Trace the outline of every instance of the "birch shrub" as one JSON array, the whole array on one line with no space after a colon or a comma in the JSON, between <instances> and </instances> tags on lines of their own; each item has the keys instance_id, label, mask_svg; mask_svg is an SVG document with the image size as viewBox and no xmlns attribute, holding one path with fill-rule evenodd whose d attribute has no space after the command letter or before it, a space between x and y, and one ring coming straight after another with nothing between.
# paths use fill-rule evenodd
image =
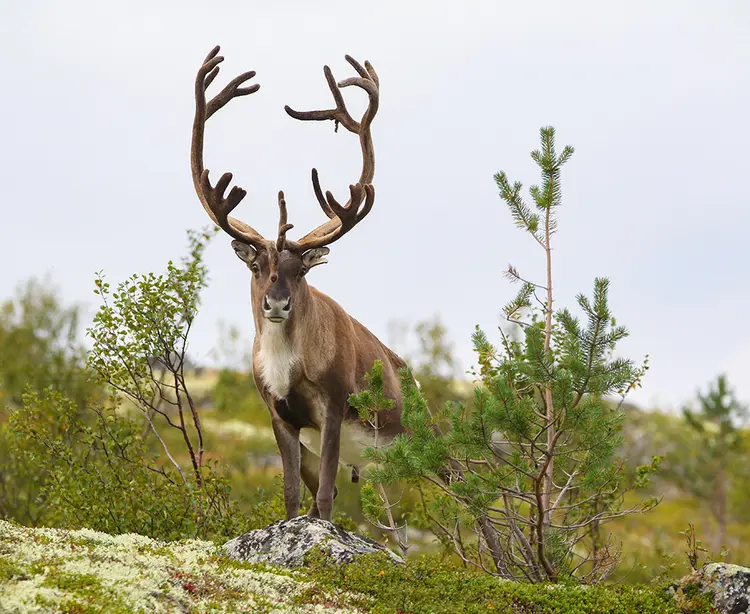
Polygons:
<instances>
[{"instance_id":1,"label":"birch shrub","mask_svg":"<svg viewBox=\"0 0 750 614\"><path fill-rule=\"evenodd\" d=\"M44 478L42 489L45 509L44 525L71 529L87 528L112 534L134 533L164 539L179 539L191 537L219 538L235 534L238 529L227 482L214 465L205 467L200 489L191 481L185 484L173 466L161 462L160 454L142 437L140 424L110 407L88 405L83 416L74 403L59 392L47 391L41 394L29 393L25 396L23 411L14 412L11 422L13 449L36 469L35 475Z\"/></svg>"},{"instance_id":2,"label":"birch shrub","mask_svg":"<svg viewBox=\"0 0 750 614\"><path fill-rule=\"evenodd\" d=\"M577 295L579 316L567 308L553 309L552 239L557 229L557 212L561 203L560 171L573 154L571 146L556 154L553 127L541 129L541 150L531 153L542 174L541 185L531 187L532 207L521 196L522 183L511 183L502 171L494 179L516 225L528 233L540 248L546 262L546 278L541 284L527 280L511 265L506 276L522 285L516 297L503 309L505 317L517 334L501 330L497 347L479 327L472 337L478 357L477 383L471 405L450 403L432 412L408 371L401 372L404 406L402 421L407 431L387 447L367 451L376 465L368 477L378 487L407 481L420 490L423 512L442 542L469 565L503 577L538 582L574 579L586 582L602 581L614 568L618 557L617 547L605 535L602 528L609 519L650 509L657 501L649 498L627 508L623 504L626 491L644 485L661 460L655 456L651 465L640 467L633 482L627 484L622 461L616 457L624 415L620 408L627 392L639 385L648 363L639 366L614 354L617 343L628 335L627 329L616 322L608 301L609 280L596 278L591 296Z\"/></svg>"},{"instance_id":3,"label":"birch shrub","mask_svg":"<svg viewBox=\"0 0 750 614\"><path fill-rule=\"evenodd\" d=\"M181 441L180 449L189 459L189 473L196 486L201 486L204 451L204 439L199 410L186 383L186 357L189 334L198 311L200 292L207 284L207 271L203 261L203 252L214 231L189 232L189 254L179 266L170 261L164 274L133 275L112 290L101 274L97 274L95 293L101 297L102 303L87 333L94 343L87 363L118 401L123 401L143 418L144 434L150 434L157 439L164 454L186 485L190 483L183 467L165 440L165 430L175 431Z\"/></svg>"},{"instance_id":4,"label":"birch shrub","mask_svg":"<svg viewBox=\"0 0 750 614\"><path fill-rule=\"evenodd\" d=\"M23 408L12 415L13 453L28 460L45 483L40 494L46 506L46 524L63 527L86 527L112 533L134 532L158 538L210 537L222 539L267 520L263 501L259 502L255 519L253 510L241 518L231 498L226 473L207 456L199 408L186 383L188 338L199 307L200 291L206 286L207 274L202 255L214 231L189 232L189 253L178 265L170 261L165 272L131 276L114 289L98 274L95 291L103 301L87 334L94 343L87 360L98 386L106 392L104 402L91 400L83 409L64 395L53 391L26 394Z\"/></svg>"}]
</instances>

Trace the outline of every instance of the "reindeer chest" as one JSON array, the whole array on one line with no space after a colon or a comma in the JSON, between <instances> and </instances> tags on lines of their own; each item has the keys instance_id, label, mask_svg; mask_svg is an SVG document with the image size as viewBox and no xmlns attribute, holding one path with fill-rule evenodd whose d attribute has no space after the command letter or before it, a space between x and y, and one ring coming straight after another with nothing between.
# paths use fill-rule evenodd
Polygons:
<instances>
[{"instance_id":1,"label":"reindeer chest","mask_svg":"<svg viewBox=\"0 0 750 614\"><path fill-rule=\"evenodd\" d=\"M255 361L260 378L274 397L281 400L286 397L300 374L301 360L291 341L285 333L283 326L279 325L265 326L258 339L258 348Z\"/></svg>"}]
</instances>

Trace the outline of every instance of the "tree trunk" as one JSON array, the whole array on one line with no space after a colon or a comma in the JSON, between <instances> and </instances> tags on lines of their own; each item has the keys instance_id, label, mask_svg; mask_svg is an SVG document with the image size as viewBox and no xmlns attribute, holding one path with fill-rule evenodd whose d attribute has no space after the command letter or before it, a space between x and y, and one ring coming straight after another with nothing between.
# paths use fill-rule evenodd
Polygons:
<instances>
[{"instance_id":1,"label":"tree trunk","mask_svg":"<svg viewBox=\"0 0 750 614\"><path fill-rule=\"evenodd\" d=\"M555 417L551 386L547 385L544 392L546 409L547 451L550 456L548 465L544 474L543 505L543 523L548 526L551 522L550 504L553 486L554 467L553 450L553 443L555 439ZM553 304L552 271L551 249L550 242L551 237L550 230L550 209L548 206L545 221L545 240L547 287L547 300L545 318L545 340L544 347L545 355L549 357L551 350L551 343Z\"/></svg>"},{"instance_id":2,"label":"tree trunk","mask_svg":"<svg viewBox=\"0 0 750 614\"><path fill-rule=\"evenodd\" d=\"M488 516L482 516L477 519L480 526L481 531L494 563L496 569L499 575L508 579L512 579L505 557L501 549L498 538L497 533L487 517Z\"/></svg>"}]
</instances>

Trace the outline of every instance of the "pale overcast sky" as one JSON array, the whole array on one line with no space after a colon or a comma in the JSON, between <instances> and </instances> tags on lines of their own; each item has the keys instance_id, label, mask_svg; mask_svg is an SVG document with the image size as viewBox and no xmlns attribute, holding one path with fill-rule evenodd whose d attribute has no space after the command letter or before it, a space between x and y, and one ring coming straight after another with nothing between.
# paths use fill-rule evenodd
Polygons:
<instances>
[{"instance_id":1,"label":"pale overcast sky","mask_svg":"<svg viewBox=\"0 0 750 614\"><path fill-rule=\"evenodd\" d=\"M2 147L0 151L0 297L8 297L22 280L47 273L69 301L83 302L90 316L97 304L91 291L94 272L102 268L113 283L132 273L158 269L184 252L185 229L202 227L208 220L194 193L188 167L194 76L208 50L219 43L226 58L214 92L239 72L256 69L261 92L229 103L207 127L206 164L215 179L227 169L249 193L236 214L264 233L273 234L277 222L276 191L285 189L295 238L325 220L313 196L308 173L318 167L324 185L342 198L360 171L357 137L328 123L300 123L288 117L282 108L328 108L331 99L320 68L327 62L339 80L352 73L343 55L371 61L381 77L381 107L373 126L377 160L375 208L365 222L332 247L329 264L313 270L308 281L340 302L349 312L387 342L389 321L398 317L413 322L439 313L448 328L465 370L473 361L469 334L478 323L496 340L501 308L516 291L501 275L510 261L525 275L539 280L544 262L540 248L513 225L491 177L500 168L527 186L539 180L529 152L537 147L540 126L555 125L559 148L570 143L577 151L563 172L564 197L554 255L557 306L572 305L576 292L589 292L594 276L610 276L613 312L632 332L621 353L637 359L649 352L652 368L634 402L675 409L718 373L727 372L743 398L750 401L749 245L750 207L747 189L750 93L750 4L745 0L574 1L224 2L1 0L0 13ZM248 273L222 234L206 256L212 279L193 337L192 355L206 361L215 345L219 319L235 324L252 339ZM347 91L353 112L364 109L364 95Z\"/></svg>"}]
</instances>

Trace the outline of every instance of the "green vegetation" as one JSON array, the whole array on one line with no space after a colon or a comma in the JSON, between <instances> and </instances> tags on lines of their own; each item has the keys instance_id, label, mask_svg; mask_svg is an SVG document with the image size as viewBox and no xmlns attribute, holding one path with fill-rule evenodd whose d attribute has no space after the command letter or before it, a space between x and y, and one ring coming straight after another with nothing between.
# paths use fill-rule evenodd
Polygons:
<instances>
[{"instance_id":1,"label":"green vegetation","mask_svg":"<svg viewBox=\"0 0 750 614\"><path fill-rule=\"evenodd\" d=\"M513 281L523 283L518 295L504 309L506 320L520 329L520 340L503 333L501 348L494 347L478 327L473 338L480 368L472 404L449 403L431 410L423 393L415 386L409 369L401 371L404 405L402 421L408 432L383 449L369 449L369 458L378 465L369 475L376 488L407 482L419 489L430 528L467 564L504 578L543 582L575 578L586 583L600 582L615 570L618 554L602 530L606 522L623 515L648 511L658 502L652 497L626 508L622 504L629 489L645 486L662 459L656 456L629 481L617 456L624 414L606 398L613 394L624 396L639 384L647 366L637 367L630 360L613 357L617 343L629 335L626 328L617 324L608 304L609 280L596 278L592 297L576 297L585 318L584 324L566 308L553 311L551 240L558 226L557 211L561 203L560 171L574 151L569 147L556 154L553 128L541 129L541 150L531 153L542 172L542 184L530 189L538 213L533 213L520 196L521 183L511 184L502 171L494 178L516 224L529 233L546 255L546 283L530 283L511 266L506 274ZM386 409L377 364L369 376L370 388L354 400L364 418Z\"/></svg>"},{"instance_id":2,"label":"green vegetation","mask_svg":"<svg viewBox=\"0 0 750 614\"><path fill-rule=\"evenodd\" d=\"M678 603L669 593L667 585L655 586L632 585L626 586L583 586L575 584L546 584L538 585L502 580L481 572L457 568L434 557L420 556L402 567L389 564L384 555L368 555L347 566L337 566L324 557L313 557L307 575L316 582L297 598L300 603L323 603L355 605L374 613L400 612L414 614L421 612L437 614L501 612L505 614L579 614L593 612L600 614L688 614L711 613L710 597L690 588L681 589L682 600ZM343 592L347 596L335 600L330 595Z\"/></svg>"},{"instance_id":3,"label":"green vegetation","mask_svg":"<svg viewBox=\"0 0 750 614\"><path fill-rule=\"evenodd\" d=\"M199 409L186 383L186 350L189 332L197 312L200 290L206 285L207 273L202 261L204 249L213 232L189 233L189 252L179 267L169 262L165 274L134 275L112 291L101 275L97 276L95 292L103 298L89 333L94 345L83 366L80 353L71 354L71 365L62 361L65 351L52 352L50 358L87 383L99 395L72 401L78 380L70 376L55 386L37 390L33 379L19 407L9 407L9 421L3 432L3 444L14 463L25 470L26 482L14 477L28 509L40 510L33 519L8 505L4 516L35 524L73 528L86 527L116 534L132 532L165 538L208 537L223 539L251 526L254 509L258 510L257 526L270 519L264 492L243 517L230 497L231 488L225 470L206 453ZM48 301L43 306L52 313L43 321L54 321L55 303Z\"/></svg>"},{"instance_id":4,"label":"green vegetation","mask_svg":"<svg viewBox=\"0 0 750 614\"><path fill-rule=\"evenodd\" d=\"M95 419L83 420L77 407L58 392L27 393L22 411L13 412L10 423L10 440L13 450L40 474L44 474L45 525L72 528L87 528L115 534L132 532L172 539L231 534L238 530L236 511L229 501L227 481L210 468L206 468L202 488L186 488L169 464L161 464L158 452L147 447L141 434L142 426L113 410L91 405L87 409Z\"/></svg>"},{"instance_id":5,"label":"green vegetation","mask_svg":"<svg viewBox=\"0 0 750 614\"><path fill-rule=\"evenodd\" d=\"M15 612L40 607L42 611L132 613L171 607L176 611L257 612L363 612L417 614L500 612L504 614L579 614L593 612L600 614L708 614L710 595L699 594L696 585L685 584L677 589L678 599L672 598L666 586L585 586L566 584L533 585L502 580L476 571L459 569L435 556L419 556L404 566L394 566L381 555L366 556L349 565L335 565L317 553L310 556L308 568L292 571L230 560L212 542L180 540L166 543L134 535L112 536L87 530L79 531L31 529L0 521L0 552L7 553L0 556L0 604Z\"/></svg>"},{"instance_id":6,"label":"green vegetation","mask_svg":"<svg viewBox=\"0 0 750 614\"><path fill-rule=\"evenodd\" d=\"M722 376L680 416L641 411L625 402L625 394L639 384L647 368L614 354L628 331L615 320L608 301L609 280L596 278L591 295L578 295L576 310L553 307L551 246L561 202L560 171L573 149L555 153L553 129L543 129L541 150L532 154L542 173L541 185L531 188L531 207L521 199L521 186L498 172L496 184L515 221L542 249L548 277L540 283L530 282L512 265L505 274L521 291L504 309L507 322L496 345L478 328L473 339L478 358L473 390L457 385L459 368L444 326L437 317L416 323L406 334L416 341L405 354L414 369L402 371L407 435L388 445L377 441L361 484L352 484L349 471L338 474L335 522L350 530L366 533L407 555L407 566L393 567L372 556L345 567L314 557L308 570L288 573L226 560L214 546L241 533L284 517L280 464L267 410L255 388L246 355L216 370L195 368L186 352L208 278L202 257L213 232L189 233L187 256L158 274L134 275L112 288L100 274L95 282L101 305L88 332L93 348L88 352L78 336L79 307L64 305L51 285L33 280L0 306L0 598L30 599L43 610L130 612L139 601L223 611L268 611L312 605L344 611L409 612L708 612L707 597L686 584L674 598L665 586L706 561L750 562L750 433L746 428L748 412ZM380 412L390 410L377 363L369 376L369 387L350 398L363 420L378 430ZM133 560L133 584L118 585L108 565L126 552ZM81 531L72 533L27 529L42 526ZM25 544L23 551L8 547L12 539ZM153 585L143 570L158 569ZM305 491L300 510L308 508L311 496ZM31 587L30 595L18 595L19 587ZM177 542L153 541L127 533Z\"/></svg>"},{"instance_id":7,"label":"green vegetation","mask_svg":"<svg viewBox=\"0 0 750 614\"><path fill-rule=\"evenodd\" d=\"M21 407L23 394L30 387L38 391L45 387L61 391L76 404L82 405L97 388L91 383L83 366L85 359L85 351L78 336L80 310L78 306L65 306L61 303L56 287L48 280L32 279L18 289L16 297L0 303L0 400L0 407Z\"/></svg>"},{"instance_id":8,"label":"green vegetation","mask_svg":"<svg viewBox=\"0 0 750 614\"><path fill-rule=\"evenodd\" d=\"M44 520L45 508L43 489L45 477L21 455L14 454L10 443L7 423L9 412L22 406L24 392L28 389L40 390L45 387L59 391L78 406L98 391L85 369L85 351L78 337L79 307L62 305L55 287L49 281L32 279L18 289L16 296L0 304L0 460L0 518L14 518L24 523L34 525Z\"/></svg>"},{"instance_id":9,"label":"green vegetation","mask_svg":"<svg viewBox=\"0 0 750 614\"><path fill-rule=\"evenodd\" d=\"M119 285L114 293L101 274L97 275L94 292L101 297L102 303L87 334L94 342L87 363L112 395L112 403L115 407L123 400L130 401L143 415L149 433L159 439L164 453L184 484L202 488L204 451L203 436L199 410L185 380L186 353L189 334L198 310L200 293L207 283L207 271L203 261L203 254L208 242L215 232L205 231L201 233L188 232L189 254L178 267L170 261L164 274L134 275ZM160 432L168 427L179 431L190 462L190 477L171 453Z\"/></svg>"},{"instance_id":10,"label":"green vegetation","mask_svg":"<svg viewBox=\"0 0 750 614\"><path fill-rule=\"evenodd\" d=\"M748 407L738 401L724 376L719 376L705 395L698 393L698 410L684 408L683 414L690 431L690 453L683 458L681 463L673 468L672 475L682 488L690 492L707 506L716 521L717 528L713 542L713 549L718 552L726 546L726 533L731 504L735 513L749 518L747 511L750 500L746 497L730 497L730 481L747 481L747 470L744 441L739 427L745 424L748 418Z\"/></svg>"}]
</instances>

